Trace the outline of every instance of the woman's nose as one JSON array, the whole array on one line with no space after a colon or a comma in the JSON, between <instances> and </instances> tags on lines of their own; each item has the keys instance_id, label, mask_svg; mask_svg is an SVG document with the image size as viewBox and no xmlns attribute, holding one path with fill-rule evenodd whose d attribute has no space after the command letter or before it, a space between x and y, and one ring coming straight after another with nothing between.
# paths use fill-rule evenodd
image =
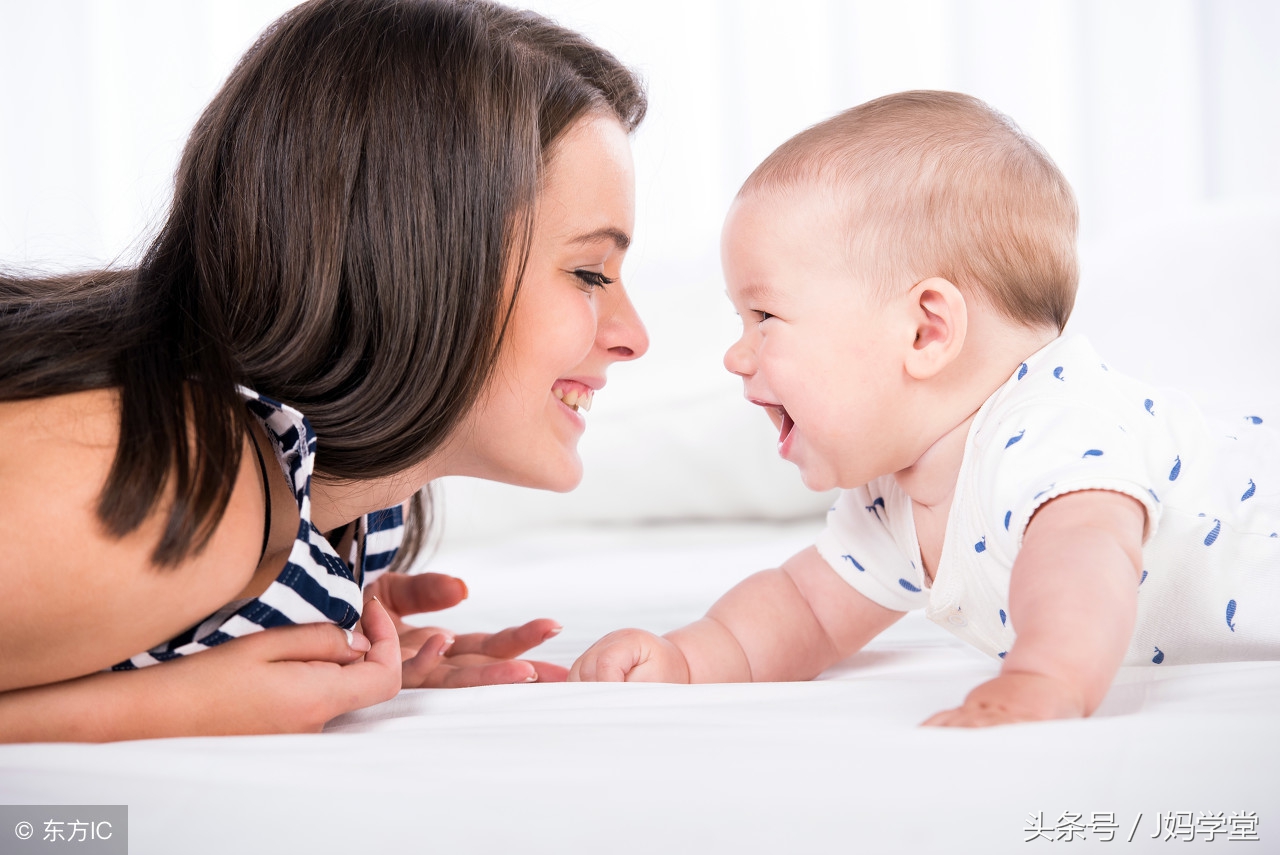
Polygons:
<instances>
[{"instance_id":1,"label":"woman's nose","mask_svg":"<svg viewBox=\"0 0 1280 855\"><path fill-rule=\"evenodd\" d=\"M643 355L649 348L648 332L624 289L620 294L607 322L600 325L599 336L600 342L616 360L633 360Z\"/></svg>"}]
</instances>

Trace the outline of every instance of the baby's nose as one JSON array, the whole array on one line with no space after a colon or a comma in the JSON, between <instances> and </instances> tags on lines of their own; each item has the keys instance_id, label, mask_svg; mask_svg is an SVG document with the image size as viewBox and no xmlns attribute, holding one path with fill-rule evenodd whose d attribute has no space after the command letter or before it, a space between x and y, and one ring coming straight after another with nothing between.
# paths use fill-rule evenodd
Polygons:
<instances>
[{"instance_id":1,"label":"baby's nose","mask_svg":"<svg viewBox=\"0 0 1280 855\"><path fill-rule=\"evenodd\" d=\"M730 346L726 352L723 360L725 368L731 373L745 377L755 373L755 361L753 352L741 338Z\"/></svg>"}]
</instances>

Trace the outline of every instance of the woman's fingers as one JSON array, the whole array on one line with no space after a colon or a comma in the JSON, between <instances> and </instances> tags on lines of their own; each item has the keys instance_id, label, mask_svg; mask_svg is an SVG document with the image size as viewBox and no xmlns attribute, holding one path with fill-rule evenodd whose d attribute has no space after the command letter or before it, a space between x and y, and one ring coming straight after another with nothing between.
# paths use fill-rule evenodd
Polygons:
<instances>
[{"instance_id":1,"label":"woman's fingers","mask_svg":"<svg viewBox=\"0 0 1280 855\"><path fill-rule=\"evenodd\" d=\"M538 673L532 663L520 660L500 660L483 664L456 666L445 663L428 675L424 683L424 687L435 688L460 688L534 682L538 679Z\"/></svg>"},{"instance_id":2,"label":"woman's fingers","mask_svg":"<svg viewBox=\"0 0 1280 855\"><path fill-rule=\"evenodd\" d=\"M547 683L550 682L565 682L568 678L568 668L556 664L533 660L529 661L534 667L537 674L537 682Z\"/></svg>"},{"instance_id":3,"label":"woman's fingers","mask_svg":"<svg viewBox=\"0 0 1280 855\"><path fill-rule=\"evenodd\" d=\"M563 682L568 669L551 663L522 660L491 660L486 657L472 656L461 657L461 662L444 654L449 649L445 636L435 635L425 643L417 655L405 661L402 670L403 685L407 688L458 688L536 682Z\"/></svg>"},{"instance_id":4,"label":"woman's fingers","mask_svg":"<svg viewBox=\"0 0 1280 855\"><path fill-rule=\"evenodd\" d=\"M399 636L393 620L379 600L375 598L365 604L364 613L361 620L361 626L371 646L365 654L365 661L387 666L399 666L400 662Z\"/></svg>"},{"instance_id":5,"label":"woman's fingers","mask_svg":"<svg viewBox=\"0 0 1280 855\"><path fill-rule=\"evenodd\" d=\"M346 665L342 670L342 686L345 690L345 701L341 702L343 712L390 699L395 696L401 687L402 674L398 634L390 616L377 599L366 602L361 624L370 646L363 660Z\"/></svg>"},{"instance_id":6,"label":"woman's fingers","mask_svg":"<svg viewBox=\"0 0 1280 855\"><path fill-rule=\"evenodd\" d=\"M399 640L392 621L379 604L371 601L365 608L364 633L346 631L330 623L317 623L271 628L229 641L201 654L156 667L195 680L195 691L223 695L231 685L244 699L229 720L215 724L215 731L228 733L317 731L332 717L392 698L400 688Z\"/></svg>"},{"instance_id":7,"label":"woman's fingers","mask_svg":"<svg viewBox=\"0 0 1280 855\"><path fill-rule=\"evenodd\" d=\"M359 633L350 633L333 624L315 623L272 628L227 642L248 648L267 661L323 661L343 665L357 661L372 648L368 638Z\"/></svg>"},{"instance_id":8,"label":"woman's fingers","mask_svg":"<svg viewBox=\"0 0 1280 855\"><path fill-rule=\"evenodd\" d=\"M391 614L398 617L425 612L440 611L456 605L468 596L467 587L461 579L437 573L425 573L410 575L394 573L385 573L370 586L370 596L375 595L381 600Z\"/></svg>"},{"instance_id":9,"label":"woman's fingers","mask_svg":"<svg viewBox=\"0 0 1280 855\"><path fill-rule=\"evenodd\" d=\"M457 636L450 655L479 654L500 659L512 659L519 656L558 634L562 628L556 621L549 619L537 619L520 626L508 628L495 633L472 633Z\"/></svg>"},{"instance_id":10,"label":"woman's fingers","mask_svg":"<svg viewBox=\"0 0 1280 855\"><path fill-rule=\"evenodd\" d=\"M402 662L402 685L406 688L420 688L429 686L431 674L442 666L444 656L452 643L452 638L443 634L433 634L423 642L416 654Z\"/></svg>"}]
</instances>

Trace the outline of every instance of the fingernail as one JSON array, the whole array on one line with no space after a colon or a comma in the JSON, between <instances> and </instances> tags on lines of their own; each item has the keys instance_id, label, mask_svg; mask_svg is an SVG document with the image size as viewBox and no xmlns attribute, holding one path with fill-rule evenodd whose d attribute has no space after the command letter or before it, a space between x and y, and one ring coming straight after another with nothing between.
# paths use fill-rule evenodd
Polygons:
<instances>
[{"instance_id":1,"label":"fingernail","mask_svg":"<svg viewBox=\"0 0 1280 855\"><path fill-rule=\"evenodd\" d=\"M452 636L446 636L440 650L440 655L442 656L449 651L455 642L455 638Z\"/></svg>"},{"instance_id":2,"label":"fingernail","mask_svg":"<svg viewBox=\"0 0 1280 855\"><path fill-rule=\"evenodd\" d=\"M525 678L526 679L522 682L529 683L537 681L538 677L536 672Z\"/></svg>"},{"instance_id":3,"label":"fingernail","mask_svg":"<svg viewBox=\"0 0 1280 855\"><path fill-rule=\"evenodd\" d=\"M461 587L462 591L462 599L466 600L469 596L469 591L467 586L465 582L461 579L454 577L455 579Z\"/></svg>"},{"instance_id":4,"label":"fingernail","mask_svg":"<svg viewBox=\"0 0 1280 855\"><path fill-rule=\"evenodd\" d=\"M348 643L351 648L359 652L368 652L371 648L371 642L362 634L357 634L348 629L343 629L347 636Z\"/></svg>"},{"instance_id":5,"label":"fingernail","mask_svg":"<svg viewBox=\"0 0 1280 855\"><path fill-rule=\"evenodd\" d=\"M556 636L562 632L563 628L561 625L556 625L544 634L544 640L552 638Z\"/></svg>"}]
</instances>

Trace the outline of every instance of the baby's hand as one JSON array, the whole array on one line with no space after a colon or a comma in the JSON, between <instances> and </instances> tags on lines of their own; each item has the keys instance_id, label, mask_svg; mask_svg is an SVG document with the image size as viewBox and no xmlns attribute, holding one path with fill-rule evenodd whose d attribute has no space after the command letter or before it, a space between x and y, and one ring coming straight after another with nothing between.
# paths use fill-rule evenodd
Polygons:
<instances>
[{"instance_id":1,"label":"baby's hand","mask_svg":"<svg viewBox=\"0 0 1280 855\"><path fill-rule=\"evenodd\" d=\"M1063 681L1044 675L1027 672L1008 672L980 685L970 692L961 707L938 713L923 722L924 726L979 727L1010 723L1080 717L1085 715L1084 703L1079 691Z\"/></svg>"},{"instance_id":2,"label":"baby's hand","mask_svg":"<svg viewBox=\"0 0 1280 855\"><path fill-rule=\"evenodd\" d=\"M677 646L666 639L638 629L625 629L610 633L591 646L570 668L568 681L649 682L689 683L690 679L689 667L684 655Z\"/></svg>"}]
</instances>

